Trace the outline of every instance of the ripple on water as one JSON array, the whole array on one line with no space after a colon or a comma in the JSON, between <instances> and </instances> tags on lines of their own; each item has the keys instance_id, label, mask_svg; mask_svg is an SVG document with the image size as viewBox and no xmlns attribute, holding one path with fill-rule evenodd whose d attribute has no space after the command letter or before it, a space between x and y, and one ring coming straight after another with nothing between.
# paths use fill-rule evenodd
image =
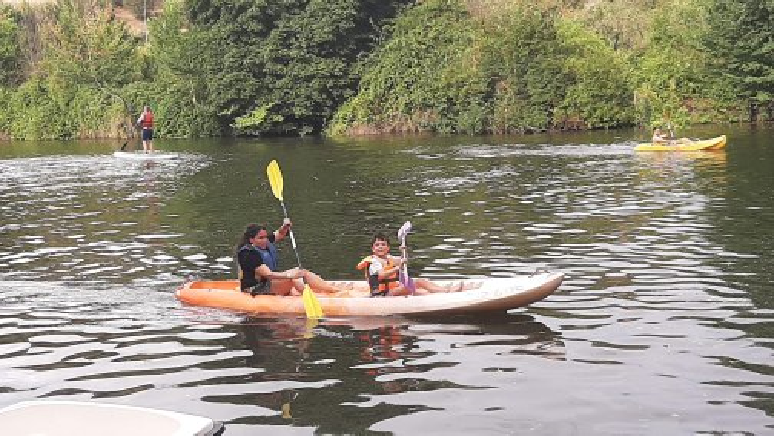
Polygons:
<instances>
[{"instance_id":1,"label":"ripple on water","mask_svg":"<svg viewBox=\"0 0 774 436\"><path fill-rule=\"evenodd\" d=\"M549 145L525 136L522 144L433 145L432 141L395 149L359 147L331 147L272 147L260 141L202 174L211 159L183 158L177 165L148 167L118 163L100 156L52 157L0 161L0 210L6 218L0 226L0 357L0 400L6 405L22 399L53 397L100 399L184 411L226 421L229 434L251 434L270 424L275 431L314 428L318 433L434 433L454 422L454 432L502 434L517 428L539 434L681 434L701 432L765 434L772 426L771 339L765 327L772 321L765 251L766 188L752 206L743 201L739 182L749 176L730 164L744 149L729 150L729 166L723 157L641 156L632 152L633 143L577 140L575 144ZM303 319L250 318L237 313L179 305L172 294L188 274L216 278L233 277L233 230L255 219L273 221L280 214L266 184L249 190L256 203L270 200L273 207L257 218L246 195L233 195L233 187L255 179L255 168L286 152L284 162L314 161L298 174L287 164L288 194L303 260L315 266L332 264L356 278L351 259L367 251L367 233L411 219L416 228L410 239L412 274L438 278L512 276L543 268L565 272L565 283L548 299L501 316L447 317L440 320L323 320L315 325ZM282 257L292 265L294 256L286 245Z\"/></svg>"}]
</instances>

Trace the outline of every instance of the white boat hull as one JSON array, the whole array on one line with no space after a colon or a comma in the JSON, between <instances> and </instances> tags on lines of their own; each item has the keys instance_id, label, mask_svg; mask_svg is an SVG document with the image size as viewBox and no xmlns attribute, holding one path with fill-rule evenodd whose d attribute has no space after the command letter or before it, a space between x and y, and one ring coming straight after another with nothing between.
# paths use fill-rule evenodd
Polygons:
<instances>
[{"instance_id":1,"label":"white boat hull","mask_svg":"<svg viewBox=\"0 0 774 436\"><path fill-rule=\"evenodd\" d=\"M0 409L0 434L11 436L187 436L214 436L220 434L223 428L222 424L207 418L162 410L130 406L90 402L43 400L22 402Z\"/></svg>"},{"instance_id":2,"label":"white boat hull","mask_svg":"<svg viewBox=\"0 0 774 436\"><path fill-rule=\"evenodd\" d=\"M171 159L175 159L179 158L179 153L157 152L152 152L146 153L142 151L133 151L131 152L121 151L114 152L114 157L126 159L145 160L156 160Z\"/></svg>"}]
</instances>

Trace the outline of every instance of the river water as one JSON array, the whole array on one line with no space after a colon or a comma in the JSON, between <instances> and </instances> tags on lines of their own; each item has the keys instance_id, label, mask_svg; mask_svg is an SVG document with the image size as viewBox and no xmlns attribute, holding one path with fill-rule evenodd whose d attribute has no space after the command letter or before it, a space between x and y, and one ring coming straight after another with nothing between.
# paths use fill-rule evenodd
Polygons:
<instances>
[{"instance_id":1,"label":"river water","mask_svg":"<svg viewBox=\"0 0 774 436\"><path fill-rule=\"evenodd\" d=\"M111 154L121 144L98 142L0 143L0 407L30 399L69 399L152 407L205 416L225 423L224 435L285 434L530 434L542 435L774 434L774 196L774 135L771 129L724 126L691 130L687 136L706 137L728 133L728 149L712 153L635 153L632 148L645 132L623 131L504 137L416 137L410 138L156 141L157 148L181 153L178 160L149 163L118 159ZM282 211L268 185L265 168L270 159L278 159L283 172L285 201L293 222L302 264L328 278L359 279L354 266L369 250L371 234L380 230L392 235L408 219L415 227L408 239L412 275L433 278L512 276L544 269L564 272L567 278L555 294L531 306L505 314L434 319L325 319L315 326L302 319L259 318L219 310L185 306L176 301L173 291L189 276L217 279L234 276L233 247L247 222L281 223ZM283 267L295 266L293 250L282 242Z\"/></svg>"}]
</instances>

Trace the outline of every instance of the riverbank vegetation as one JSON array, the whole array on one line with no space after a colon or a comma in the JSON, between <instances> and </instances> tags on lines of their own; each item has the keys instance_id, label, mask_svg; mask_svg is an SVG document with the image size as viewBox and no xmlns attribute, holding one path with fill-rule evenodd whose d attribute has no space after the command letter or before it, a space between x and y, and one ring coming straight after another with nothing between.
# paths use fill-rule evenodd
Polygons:
<instances>
[{"instance_id":1,"label":"riverbank vegetation","mask_svg":"<svg viewBox=\"0 0 774 436\"><path fill-rule=\"evenodd\" d=\"M151 17L146 35L121 16L142 11L135 0L118 7L103 0L61 0L43 5L0 6L0 136L17 139L123 137L134 134L133 120L146 103L156 110L157 134L162 137L199 137L204 136L411 133L493 134L550 130L611 128L635 125L710 123L772 120L774 89L774 4L761 0L546 0L527 2L523 0L290 0L282 2L247 0L218 3L201 0L165 0Z\"/></svg>"}]
</instances>

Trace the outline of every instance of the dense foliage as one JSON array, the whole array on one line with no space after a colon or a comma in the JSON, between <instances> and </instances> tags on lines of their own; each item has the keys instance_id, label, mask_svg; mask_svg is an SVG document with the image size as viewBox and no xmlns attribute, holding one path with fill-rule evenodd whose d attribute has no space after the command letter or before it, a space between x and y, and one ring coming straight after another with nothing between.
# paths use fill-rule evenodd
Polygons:
<instances>
[{"instance_id":1,"label":"dense foliage","mask_svg":"<svg viewBox=\"0 0 774 436\"><path fill-rule=\"evenodd\" d=\"M649 120L655 125L665 125L682 126L691 122L704 121L700 119L692 120L691 107L700 104L706 104L709 99L709 88L707 64L708 53L703 49L700 36L706 33L707 27L704 0L682 0L673 4L652 18L652 29L648 41L644 48L633 61L637 102L636 107L642 119ZM693 115L712 115L705 109L694 113Z\"/></svg>"},{"instance_id":2,"label":"dense foliage","mask_svg":"<svg viewBox=\"0 0 774 436\"><path fill-rule=\"evenodd\" d=\"M129 14L105 6L102 0L59 0L53 4L0 10L0 136L26 138L122 137L131 134L131 125L141 106L149 103L156 112L157 134L162 137L248 135L362 134L387 132L502 133L555 129L609 128L618 126L740 121L758 114L749 107L774 109L774 3L766 0L612 0L603 2L576 0L391 0L236 0L224 3L207 0L172 0L151 2L149 36L122 21L139 14L140 1L122 2Z\"/></svg>"},{"instance_id":3,"label":"dense foliage","mask_svg":"<svg viewBox=\"0 0 774 436\"><path fill-rule=\"evenodd\" d=\"M559 127L574 128L607 127L631 123L631 94L625 62L601 37L576 23L559 20L547 13L516 7L484 21L474 21L458 3L443 1L427 1L396 20L393 38L363 63L359 93L338 111L331 129L332 134L363 132L428 131L448 133L503 133Z\"/></svg>"},{"instance_id":4,"label":"dense foliage","mask_svg":"<svg viewBox=\"0 0 774 436\"><path fill-rule=\"evenodd\" d=\"M0 86L11 86L18 78L20 55L19 32L19 28L16 15L10 7L0 5Z\"/></svg>"},{"instance_id":5,"label":"dense foliage","mask_svg":"<svg viewBox=\"0 0 774 436\"><path fill-rule=\"evenodd\" d=\"M129 35L123 23L113 20L111 16L95 5L71 0L63 0L34 14L36 39L40 47L39 59L24 82L8 93L4 108L4 127L11 137L30 139L52 138L59 139L113 136L123 134L125 105L119 94L121 88L139 78L134 57L137 47L133 37ZM17 63L16 73L25 69Z\"/></svg>"},{"instance_id":6,"label":"dense foliage","mask_svg":"<svg viewBox=\"0 0 774 436\"><path fill-rule=\"evenodd\" d=\"M425 4L398 19L393 29L393 38L385 42L374 54L363 61L355 71L361 75L360 92L340 109L332 128L335 134L343 126L363 126L377 131L408 132L431 129L442 132L455 131L457 124L481 124L479 114L486 103L483 98L488 86L486 79L476 68L468 68L470 61L479 51L475 44L479 30L469 25L463 12L432 4Z\"/></svg>"},{"instance_id":7,"label":"dense foliage","mask_svg":"<svg viewBox=\"0 0 774 436\"><path fill-rule=\"evenodd\" d=\"M774 2L770 0L715 0L709 11L710 30L705 36L706 44L714 55L713 61L717 71L722 74L721 82L725 83L740 96L752 99L757 103L768 104L771 111L771 103L774 98Z\"/></svg>"}]
</instances>

